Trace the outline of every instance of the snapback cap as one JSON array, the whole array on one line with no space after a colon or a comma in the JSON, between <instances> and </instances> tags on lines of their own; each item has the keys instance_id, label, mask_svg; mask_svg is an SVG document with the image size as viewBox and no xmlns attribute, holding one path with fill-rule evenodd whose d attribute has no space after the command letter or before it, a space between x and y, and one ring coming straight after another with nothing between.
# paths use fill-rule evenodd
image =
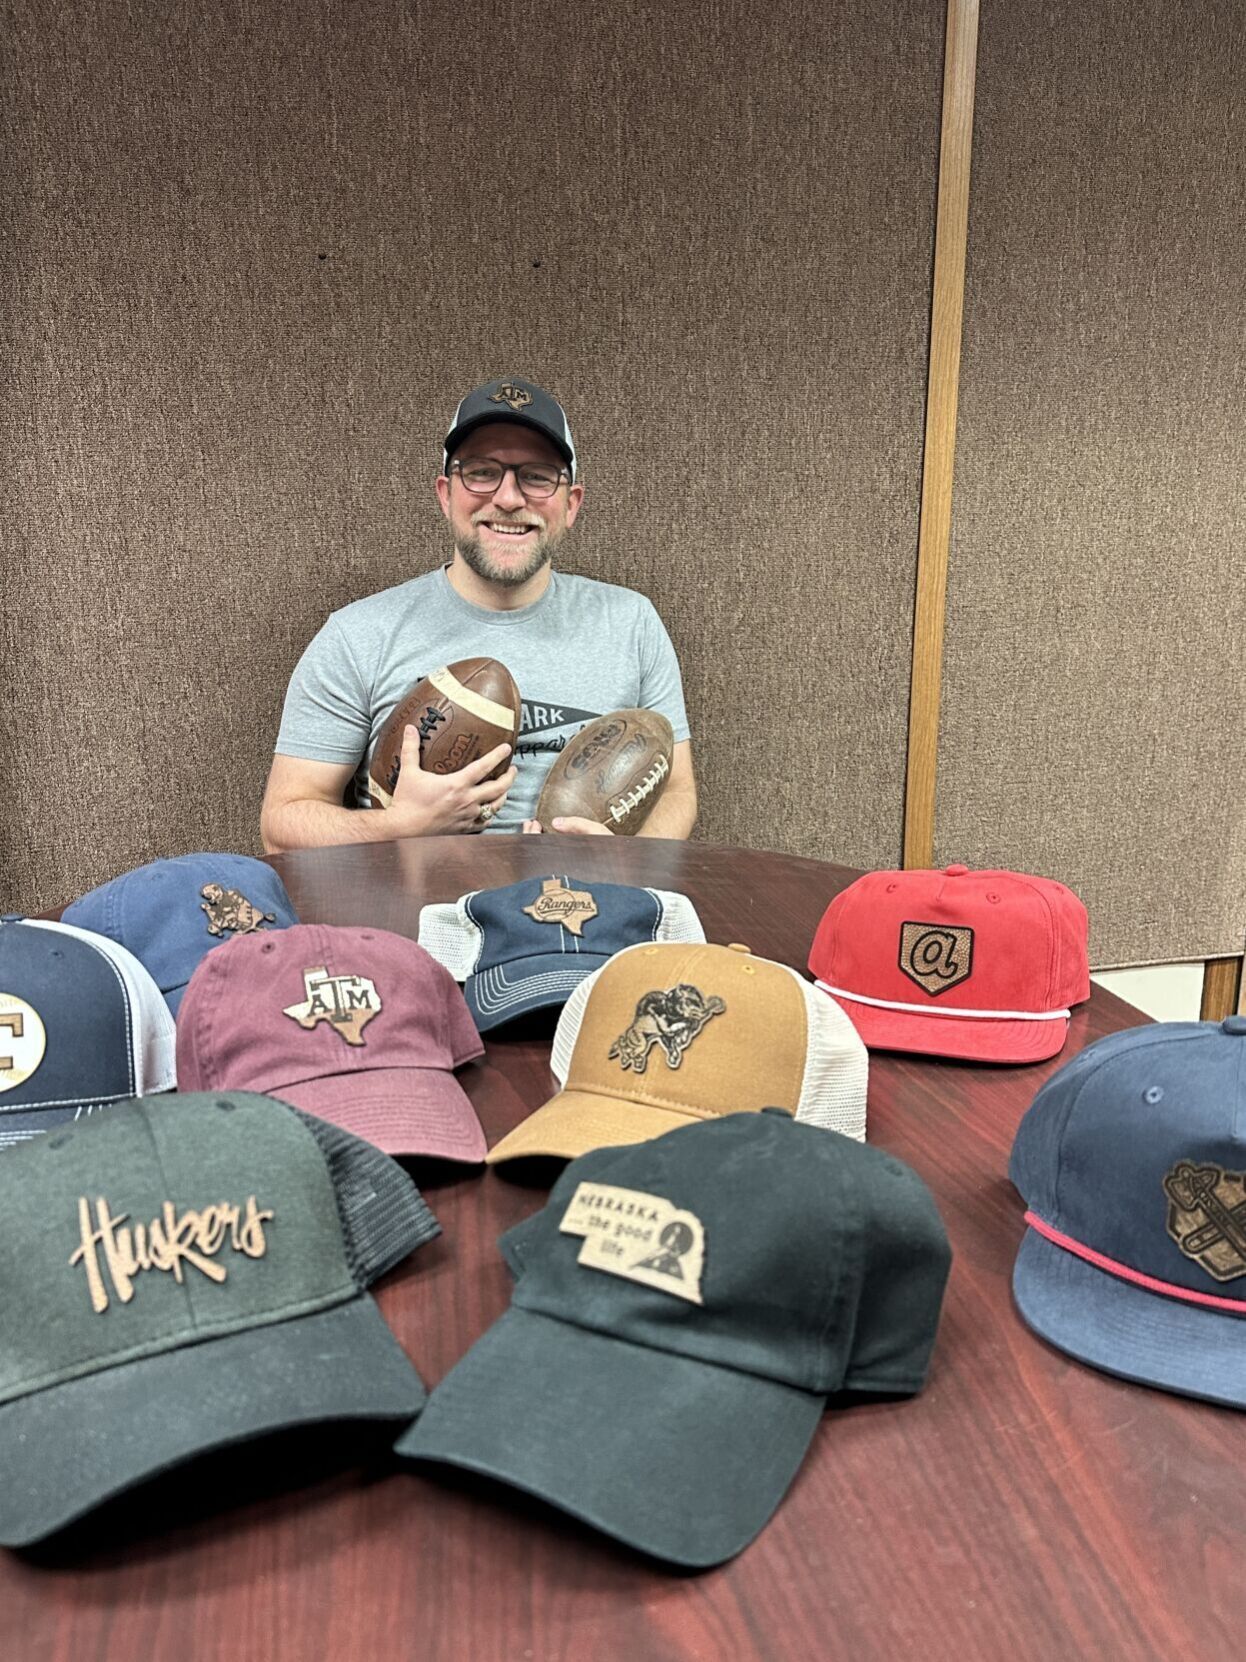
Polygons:
<instances>
[{"instance_id":1,"label":"snapback cap","mask_svg":"<svg viewBox=\"0 0 1246 1662\"><path fill-rule=\"evenodd\" d=\"M0 1486L0 1543L19 1547L41 1539L123 1490L195 1456L289 1426L347 1419L408 1420L424 1403L423 1385L365 1288L439 1229L435 1219L400 1166L360 1140L264 1097L233 1093L143 1098L13 1151L0 1162L0 1431L6 1481Z\"/></svg>"},{"instance_id":2,"label":"snapback cap","mask_svg":"<svg viewBox=\"0 0 1246 1662\"><path fill-rule=\"evenodd\" d=\"M67 924L35 919L0 919L0 1150L138 1095L172 1090L176 1083L174 1022L154 981L134 956L113 940Z\"/></svg>"},{"instance_id":3,"label":"snapback cap","mask_svg":"<svg viewBox=\"0 0 1246 1662\"><path fill-rule=\"evenodd\" d=\"M1079 1360L1129 1380L1239 1408L1246 1407L1246 1016L1233 1016L1220 1023L1154 1023L1111 1034L1080 1053L1043 1084L1018 1128L1008 1174L1025 1201L1027 1225L1013 1273L1014 1298L1025 1321L1039 1335Z\"/></svg>"},{"instance_id":4,"label":"snapback cap","mask_svg":"<svg viewBox=\"0 0 1246 1662\"><path fill-rule=\"evenodd\" d=\"M145 864L92 890L65 909L62 920L110 937L131 951L149 971L176 1017L186 985L199 961L208 951L234 935L289 927L299 920L283 884L272 866L252 857L227 853L195 853Z\"/></svg>"},{"instance_id":5,"label":"snapback cap","mask_svg":"<svg viewBox=\"0 0 1246 1662\"><path fill-rule=\"evenodd\" d=\"M465 999L481 1033L535 1010L562 1005L578 984L620 950L635 943L681 941L702 944L706 938L693 904L685 895L638 887L588 881L565 874L527 879L507 886L465 894L456 903L425 906L420 913L419 942L464 985Z\"/></svg>"},{"instance_id":6,"label":"snapback cap","mask_svg":"<svg viewBox=\"0 0 1246 1662\"><path fill-rule=\"evenodd\" d=\"M1060 1052L1067 1036L1071 1006L1090 997L1087 914L1081 900L1059 881L1017 873L953 865L941 870L882 870L863 875L831 900L818 927L808 963L819 987L844 1007L867 1046L967 1060L1016 1063L1044 1060Z\"/></svg>"},{"instance_id":7,"label":"snapback cap","mask_svg":"<svg viewBox=\"0 0 1246 1662\"><path fill-rule=\"evenodd\" d=\"M489 1164L529 1154L572 1158L599 1146L640 1142L694 1121L775 1105L805 1122L861 1140L865 1137L868 1057L864 1046L844 1013L786 965L753 956L745 946L654 944L626 947L575 989L559 1017L550 1064L562 1090L489 1151Z\"/></svg>"},{"instance_id":8,"label":"snapback cap","mask_svg":"<svg viewBox=\"0 0 1246 1662\"><path fill-rule=\"evenodd\" d=\"M183 1090L254 1090L278 1097L370 1141L388 1153L473 1162L483 1161L487 1145L477 1115L451 1070L483 1054L483 1045L452 976L411 939L380 929L301 924L268 935L241 935L206 956L194 973L179 1014L177 1044Z\"/></svg>"},{"instance_id":9,"label":"snapback cap","mask_svg":"<svg viewBox=\"0 0 1246 1662\"><path fill-rule=\"evenodd\" d=\"M546 438L566 461L573 483L576 476L576 454L566 416L560 404L549 394L531 382L512 378L487 383L474 389L459 403L449 425L443 448L443 471L447 469L453 453L468 435L479 426L492 423L511 423L532 428Z\"/></svg>"},{"instance_id":10,"label":"snapback cap","mask_svg":"<svg viewBox=\"0 0 1246 1662\"><path fill-rule=\"evenodd\" d=\"M566 1168L527 1240L510 1308L442 1381L395 1447L403 1457L464 1467L524 1490L643 1552L675 1564L701 1569L730 1559L753 1539L777 1509L812 1441L831 1392L912 1395L925 1383L951 1257L946 1234L928 1189L910 1169L881 1151L797 1122L778 1110L695 1123L644 1144L588 1156Z\"/></svg>"}]
</instances>

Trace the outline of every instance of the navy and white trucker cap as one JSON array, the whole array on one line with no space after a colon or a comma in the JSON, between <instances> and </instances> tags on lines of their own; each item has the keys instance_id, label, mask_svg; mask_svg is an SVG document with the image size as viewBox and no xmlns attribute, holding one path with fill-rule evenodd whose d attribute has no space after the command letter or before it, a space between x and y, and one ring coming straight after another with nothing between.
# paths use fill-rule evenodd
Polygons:
<instances>
[{"instance_id":1,"label":"navy and white trucker cap","mask_svg":"<svg viewBox=\"0 0 1246 1662\"><path fill-rule=\"evenodd\" d=\"M1235 1407L1246 1407L1246 1016L1233 1016L1220 1023L1159 1023L1109 1035L1080 1053L1043 1085L1017 1131L1008 1174L1026 1202L1026 1230L1015 1267L1013 1289L1021 1314L1036 1333L1080 1360L1129 1380Z\"/></svg>"},{"instance_id":2,"label":"navy and white trucker cap","mask_svg":"<svg viewBox=\"0 0 1246 1662\"><path fill-rule=\"evenodd\" d=\"M553 397L531 382L512 378L487 383L474 389L461 400L451 420L444 442L442 467L447 467L455 450L475 428L492 423L509 423L529 427L545 437L566 461L573 483L576 476L576 454L565 412Z\"/></svg>"}]
</instances>

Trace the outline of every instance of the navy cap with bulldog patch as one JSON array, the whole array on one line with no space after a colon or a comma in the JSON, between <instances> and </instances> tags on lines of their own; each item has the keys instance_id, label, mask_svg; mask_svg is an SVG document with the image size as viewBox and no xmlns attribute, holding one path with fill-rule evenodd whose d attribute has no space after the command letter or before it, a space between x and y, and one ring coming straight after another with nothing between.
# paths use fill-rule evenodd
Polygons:
<instances>
[{"instance_id":1,"label":"navy cap with bulldog patch","mask_svg":"<svg viewBox=\"0 0 1246 1662\"><path fill-rule=\"evenodd\" d=\"M41 1539L115 1495L192 1457L286 1427L341 1420L409 1420L425 1401L423 1384L365 1289L440 1228L407 1174L372 1145L270 1098L245 1092L141 1098L27 1143L0 1160L0 1543L18 1547Z\"/></svg>"},{"instance_id":2,"label":"navy cap with bulldog patch","mask_svg":"<svg viewBox=\"0 0 1246 1662\"><path fill-rule=\"evenodd\" d=\"M631 1147L595 1150L566 1168L541 1214L520 1226L521 1250L506 1254L519 1273L509 1310L445 1378L395 1447L403 1457L464 1467L527 1491L645 1553L687 1567L708 1567L741 1552L773 1514L801 1464L832 1392L911 1395L924 1385L951 1260L946 1234L928 1189L907 1166L878 1150L766 1109L699 1123Z\"/></svg>"},{"instance_id":3,"label":"navy cap with bulldog patch","mask_svg":"<svg viewBox=\"0 0 1246 1662\"><path fill-rule=\"evenodd\" d=\"M1026 1203L1026 1230L1015 1266L1013 1288L1018 1308L1031 1329L1074 1358L1129 1380L1235 1407L1246 1407L1246 1016L1215 1023L1155 1023L1112 1034L1085 1049L1043 1085L1018 1128L1008 1173Z\"/></svg>"}]
</instances>

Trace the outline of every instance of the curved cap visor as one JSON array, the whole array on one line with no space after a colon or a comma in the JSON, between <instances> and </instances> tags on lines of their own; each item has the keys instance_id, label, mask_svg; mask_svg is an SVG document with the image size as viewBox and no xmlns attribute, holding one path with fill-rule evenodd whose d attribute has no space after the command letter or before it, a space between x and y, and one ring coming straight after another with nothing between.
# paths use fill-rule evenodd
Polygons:
<instances>
[{"instance_id":1,"label":"curved cap visor","mask_svg":"<svg viewBox=\"0 0 1246 1662\"><path fill-rule=\"evenodd\" d=\"M561 1006L580 983L608 961L609 955L585 953L556 953L527 958L474 973L465 982L462 992L479 1031L484 1032L520 1016L540 1009Z\"/></svg>"},{"instance_id":2,"label":"curved cap visor","mask_svg":"<svg viewBox=\"0 0 1246 1662\"><path fill-rule=\"evenodd\" d=\"M831 998L846 1012L867 1048L902 1051L960 1060L1012 1063L1036 1062L1054 1057L1063 1048L1069 1028L1069 1018L1033 1021L944 1015L932 1008L929 1014L886 1009L830 994Z\"/></svg>"},{"instance_id":3,"label":"curved cap visor","mask_svg":"<svg viewBox=\"0 0 1246 1662\"><path fill-rule=\"evenodd\" d=\"M825 1398L776 1381L634 1344L514 1307L493 1326L438 1387L420 1418L394 1445L405 1458L443 1463L481 1473L528 1492L626 1544L665 1561L698 1569L718 1564L741 1552L769 1521L792 1481L821 1420Z\"/></svg>"},{"instance_id":4,"label":"curved cap visor","mask_svg":"<svg viewBox=\"0 0 1246 1662\"><path fill-rule=\"evenodd\" d=\"M483 1162L487 1147L484 1132L467 1095L454 1077L445 1070L404 1067L329 1075L269 1089L268 1094L354 1134L391 1155L421 1155L468 1163Z\"/></svg>"},{"instance_id":5,"label":"curved cap visor","mask_svg":"<svg viewBox=\"0 0 1246 1662\"><path fill-rule=\"evenodd\" d=\"M20 1547L43 1539L108 1499L195 1456L289 1427L332 1420L408 1420L420 1410L427 1396L421 1380L368 1295L310 1316L255 1328L114 1367L32 1393L0 1406L0 1441L4 1448L5 1481L0 1487L0 1544Z\"/></svg>"},{"instance_id":6,"label":"curved cap visor","mask_svg":"<svg viewBox=\"0 0 1246 1662\"><path fill-rule=\"evenodd\" d=\"M1029 1229L1022 1241L1013 1275L1013 1293L1022 1316L1038 1335L1076 1359L1121 1378L1233 1407L1246 1407L1246 1315L1239 1316L1148 1291L1094 1266Z\"/></svg>"},{"instance_id":7,"label":"curved cap visor","mask_svg":"<svg viewBox=\"0 0 1246 1662\"><path fill-rule=\"evenodd\" d=\"M641 1143L710 1116L695 1115L582 1091L564 1090L518 1125L490 1150L486 1163L493 1164L523 1156L541 1156L571 1159L601 1147Z\"/></svg>"}]
</instances>

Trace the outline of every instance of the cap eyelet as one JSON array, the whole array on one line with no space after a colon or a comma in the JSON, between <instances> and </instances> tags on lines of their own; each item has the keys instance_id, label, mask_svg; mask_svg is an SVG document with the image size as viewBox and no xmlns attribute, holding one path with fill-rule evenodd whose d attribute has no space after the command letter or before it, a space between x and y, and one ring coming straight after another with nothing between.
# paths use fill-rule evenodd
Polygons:
<instances>
[{"instance_id":1,"label":"cap eyelet","mask_svg":"<svg viewBox=\"0 0 1246 1662\"><path fill-rule=\"evenodd\" d=\"M744 963L739 966L742 973L750 976L756 974L755 965Z\"/></svg>"},{"instance_id":2,"label":"cap eyelet","mask_svg":"<svg viewBox=\"0 0 1246 1662\"><path fill-rule=\"evenodd\" d=\"M47 1141L47 1146L52 1149L58 1149L66 1145L72 1138L72 1132L68 1132L49 1137Z\"/></svg>"},{"instance_id":3,"label":"cap eyelet","mask_svg":"<svg viewBox=\"0 0 1246 1662\"><path fill-rule=\"evenodd\" d=\"M1146 1089L1143 1095L1144 1100L1147 1104L1152 1105L1156 1104L1163 1100L1164 1094L1163 1088L1157 1085L1152 1085Z\"/></svg>"},{"instance_id":4,"label":"cap eyelet","mask_svg":"<svg viewBox=\"0 0 1246 1662\"><path fill-rule=\"evenodd\" d=\"M1000 897L998 893L992 892L987 892L985 896L987 902L994 905L1000 903Z\"/></svg>"},{"instance_id":5,"label":"cap eyelet","mask_svg":"<svg viewBox=\"0 0 1246 1662\"><path fill-rule=\"evenodd\" d=\"M217 1098L214 1104L216 1108L222 1111L230 1112L236 1110L237 1104L231 1101L227 1098Z\"/></svg>"},{"instance_id":6,"label":"cap eyelet","mask_svg":"<svg viewBox=\"0 0 1246 1662\"><path fill-rule=\"evenodd\" d=\"M889 894L896 892L899 886L895 881L888 883L885 887L885 892Z\"/></svg>"},{"instance_id":7,"label":"cap eyelet","mask_svg":"<svg viewBox=\"0 0 1246 1662\"><path fill-rule=\"evenodd\" d=\"M265 941L260 950L265 954L270 953L274 950L274 943L270 941Z\"/></svg>"},{"instance_id":8,"label":"cap eyelet","mask_svg":"<svg viewBox=\"0 0 1246 1662\"><path fill-rule=\"evenodd\" d=\"M656 955L660 949L656 946L651 946L644 949L643 955L648 956Z\"/></svg>"}]
</instances>

